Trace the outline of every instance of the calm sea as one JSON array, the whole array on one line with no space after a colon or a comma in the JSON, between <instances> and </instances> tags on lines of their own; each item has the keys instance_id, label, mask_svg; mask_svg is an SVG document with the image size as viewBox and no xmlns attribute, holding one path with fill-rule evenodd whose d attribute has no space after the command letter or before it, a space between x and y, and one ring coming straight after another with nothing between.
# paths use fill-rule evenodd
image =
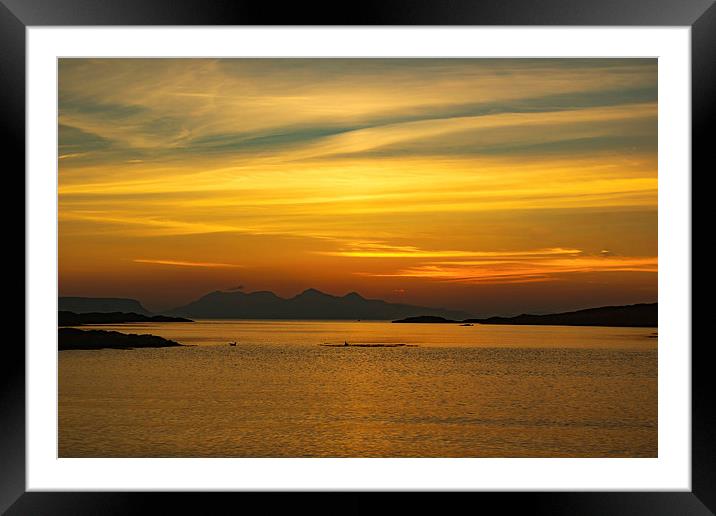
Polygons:
<instances>
[{"instance_id":1,"label":"calm sea","mask_svg":"<svg viewBox=\"0 0 716 516\"><path fill-rule=\"evenodd\" d=\"M657 457L657 338L649 338L654 329L628 328L398 324L382 322L226 321L96 326L131 333L153 333L191 346L186 347L137 350L64 351L59 353L59 457ZM357 343L403 343L412 347L325 347L320 344Z\"/></svg>"}]
</instances>

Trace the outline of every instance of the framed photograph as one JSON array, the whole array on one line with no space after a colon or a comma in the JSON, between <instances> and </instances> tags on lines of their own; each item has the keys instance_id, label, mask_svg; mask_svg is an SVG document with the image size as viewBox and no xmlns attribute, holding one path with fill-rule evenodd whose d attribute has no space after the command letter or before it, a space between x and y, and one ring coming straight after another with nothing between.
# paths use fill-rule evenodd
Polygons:
<instances>
[{"instance_id":1,"label":"framed photograph","mask_svg":"<svg viewBox=\"0 0 716 516\"><path fill-rule=\"evenodd\" d=\"M712 385L707 353L691 339L691 170L707 167L706 123L713 118L716 12L712 1L571 2L407 2L367 3L354 14L241 2L60 2L4 0L0 6L5 150L25 164L26 211L25 348L6 346L0 509L10 514L78 514L143 512L152 497L186 514L201 511L211 496L243 496L252 491L351 492L342 504L355 512L375 508L377 491L466 491L504 510L557 514L711 514L715 507ZM321 499L298 498L315 511Z\"/></svg>"}]
</instances>

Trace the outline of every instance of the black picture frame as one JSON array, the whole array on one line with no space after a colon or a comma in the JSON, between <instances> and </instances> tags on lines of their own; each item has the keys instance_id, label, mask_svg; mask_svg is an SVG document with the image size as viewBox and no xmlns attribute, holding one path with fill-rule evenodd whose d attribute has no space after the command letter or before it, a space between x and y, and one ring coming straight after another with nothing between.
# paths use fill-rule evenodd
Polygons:
<instances>
[{"instance_id":1,"label":"black picture frame","mask_svg":"<svg viewBox=\"0 0 716 516\"><path fill-rule=\"evenodd\" d=\"M692 170L704 176L713 168L707 126L713 120L716 77L716 7L713 0L505 0L495 1L465 0L365 0L357 5L337 2L330 5L265 1L217 0L0 0L0 104L3 157L20 169L25 163L25 30L31 26L134 25L506 25L627 26L691 26L692 62ZM163 512L202 514L214 504L227 502L237 510L250 507L258 493L133 493L25 492L25 353L14 338L6 340L0 365L0 510L14 515L69 514L130 514L154 511L153 504L162 503ZM716 490L714 402L714 377L708 355L708 340L692 346L692 490L688 492L575 492L470 493L470 500L460 500L477 510L498 507L502 513L523 512L535 514L605 515L609 514L692 515L711 514L716 510ZM376 493L350 493L338 501L324 494L262 495L263 508L273 510L286 502L294 510L364 512L396 508L406 511L406 497L389 497ZM410 503L425 508L445 509L444 499L427 498L423 493L414 493Z\"/></svg>"}]
</instances>

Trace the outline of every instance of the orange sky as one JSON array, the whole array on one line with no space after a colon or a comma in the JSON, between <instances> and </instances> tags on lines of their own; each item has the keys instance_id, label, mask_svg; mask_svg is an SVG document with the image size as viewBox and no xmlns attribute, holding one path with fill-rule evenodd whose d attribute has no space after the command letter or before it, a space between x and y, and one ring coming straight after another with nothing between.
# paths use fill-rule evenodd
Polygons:
<instances>
[{"instance_id":1,"label":"orange sky","mask_svg":"<svg viewBox=\"0 0 716 516\"><path fill-rule=\"evenodd\" d=\"M657 60L447 59L101 59L60 60L59 103L59 294L134 297L156 311L180 305L210 291L241 286L247 291L267 289L288 297L311 286L340 296L350 291L393 301L463 309L478 315L538 312L657 300Z\"/></svg>"}]
</instances>

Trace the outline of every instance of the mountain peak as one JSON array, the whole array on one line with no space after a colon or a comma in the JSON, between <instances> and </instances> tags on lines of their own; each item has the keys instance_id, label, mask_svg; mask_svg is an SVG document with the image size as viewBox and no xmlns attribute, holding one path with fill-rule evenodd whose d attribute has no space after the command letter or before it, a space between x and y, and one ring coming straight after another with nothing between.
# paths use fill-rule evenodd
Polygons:
<instances>
[{"instance_id":1,"label":"mountain peak","mask_svg":"<svg viewBox=\"0 0 716 516\"><path fill-rule=\"evenodd\" d=\"M366 299L355 291L349 293L344 296L343 295L344 299L350 299L361 300Z\"/></svg>"},{"instance_id":2,"label":"mountain peak","mask_svg":"<svg viewBox=\"0 0 716 516\"><path fill-rule=\"evenodd\" d=\"M249 296L258 297L274 298L278 298L278 297L274 292L265 290L263 291L255 291L248 294Z\"/></svg>"},{"instance_id":3,"label":"mountain peak","mask_svg":"<svg viewBox=\"0 0 716 516\"><path fill-rule=\"evenodd\" d=\"M300 293L297 297L312 296L333 297L328 294L325 293L314 288L309 288Z\"/></svg>"}]
</instances>

